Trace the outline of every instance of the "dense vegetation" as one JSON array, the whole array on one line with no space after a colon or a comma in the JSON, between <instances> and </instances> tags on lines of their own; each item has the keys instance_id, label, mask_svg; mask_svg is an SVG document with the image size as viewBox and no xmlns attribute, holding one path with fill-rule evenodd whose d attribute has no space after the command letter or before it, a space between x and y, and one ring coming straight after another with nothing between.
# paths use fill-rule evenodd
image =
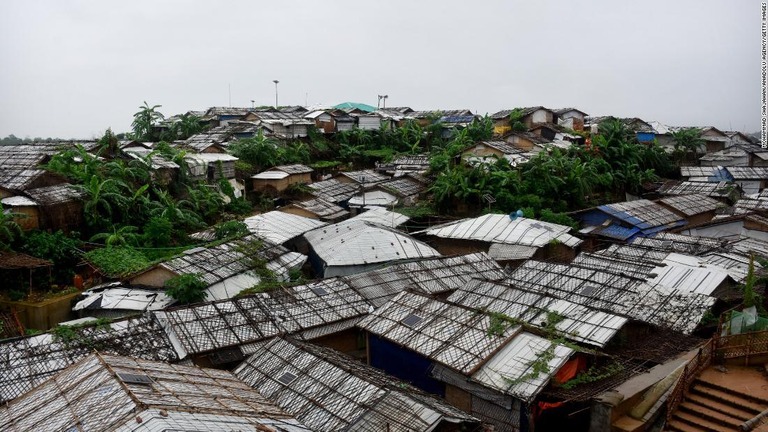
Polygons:
<instances>
[{"instance_id":1,"label":"dense vegetation","mask_svg":"<svg viewBox=\"0 0 768 432\"><path fill-rule=\"evenodd\" d=\"M641 144L617 121L601 125L601 135L591 137L591 145L543 151L529 161L515 167L503 160L489 165L471 166L461 162L461 153L474 143L492 138L493 123L487 116L463 128L445 129L436 116L424 127L411 120L395 128L344 131L329 137L311 128L308 138L282 141L261 134L229 143L228 151L239 158L235 169L240 180L271 166L296 163L309 164L322 173L345 169L372 168L376 163L387 162L400 155L427 153L430 159L430 199L416 208L402 210L415 216L462 213L470 215L485 211L510 212L520 209L528 216L563 224L575 225L565 212L623 198L624 192L639 193L644 185L672 173L673 162L659 146ZM225 180L210 182L190 179L185 159L186 152L167 143L205 130L204 122L190 114L158 127L164 116L146 102L134 116L129 138L141 141L154 141L153 152L143 159L126 158L118 149L118 136L108 129L91 152L78 145L54 155L44 168L65 177L83 193L85 222L80 231L71 234L34 232L22 233L12 216L0 213L0 246L26 252L53 261L56 269L50 282L71 283L73 268L81 255L113 275L123 275L178 252L192 243L188 233L214 226L217 239L244 234L244 226L233 221L252 212L255 205L265 209L271 205L271 197L252 195L247 199L235 198L231 185ZM150 168L156 155L180 165L179 174L171 179L162 179ZM694 132L683 131L678 134L678 161L702 142ZM510 124L514 129L521 129L521 120L513 114ZM179 291L189 293L185 285Z\"/></svg>"}]
</instances>

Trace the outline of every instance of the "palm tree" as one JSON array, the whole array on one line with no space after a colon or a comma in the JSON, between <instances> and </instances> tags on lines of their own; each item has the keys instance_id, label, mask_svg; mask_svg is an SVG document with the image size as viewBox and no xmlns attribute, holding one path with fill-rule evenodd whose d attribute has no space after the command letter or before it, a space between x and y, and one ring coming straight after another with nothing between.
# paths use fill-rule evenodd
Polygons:
<instances>
[{"instance_id":1,"label":"palm tree","mask_svg":"<svg viewBox=\"0 0 768 432\"><path fill-rule=\"evenodd\" d=\"M84 212L88 224L92 227L98 227L103 226L113 219L115 210L125 210L127 202L120 188L128 188L118 180L112 179L102 180L94 175L86 184L75 186L80 190L86 194L87 198L84 203Z\"/></svg>"},{"instance_id":2,"label":"palm tree","mask_svg":"<svg viewBox=\"0 0 768 432\"><path fill-rule=\"evenodd\" d=\"M189 201L183 200L175 200L168 192L163 190L153 189L155 194L158 198L160 206L150 211L150 215L161 217L181 226L198 228L204 225L200 217L193 211L189 209L194 206Z\"/></svg>"},{"instance_id":3,"label":"palm tree","mask_svg":"<svg viewBox=\"0 0 768 432\"><path fill-rule=\"evenodd\" d=\"M106 232L98 233L91 237L90 241L104 240L105 245L111 247L129 245L136 245L138 241L137 227L129 225L125 225L118 228L115 226L112 227L112 232Z\"/></svg>"},{"instance_id":4,"label":"palm tree","mask_svg":"<svg viewBox=\"0 0 768 432\"><path fill-rule=\"evenodd\" d=\"M164 118L163 114L156 110L162 106L160 105L149 106L145 100L144 105L139 107L141 109L133 115L134 119L132 123L133 135L134 139L145 141L153 141L154 135L154 127L158 122Z\"/></svg>"},{"instance_id":5,"label":"palm tree","mask_svg":"<svg viewBox=\"0 0 768 432\"><path fill-rule=\"evenodd\" d=\"M672 136L674 143L674 151L678 158L678 163L681 163L691 152L695 155L705 142L701 137L702 129L694 128L684 128L679 130L672 132Z\"/></svg>"}]
</instances>

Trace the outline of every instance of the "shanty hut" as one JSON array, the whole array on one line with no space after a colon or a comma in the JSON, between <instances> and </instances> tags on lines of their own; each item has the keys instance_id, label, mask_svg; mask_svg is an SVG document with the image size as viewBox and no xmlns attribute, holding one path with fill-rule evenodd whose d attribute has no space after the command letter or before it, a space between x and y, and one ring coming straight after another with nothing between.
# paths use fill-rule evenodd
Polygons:
<instances>
[{"instance_id":1,"label":"shanty hut","mask_svg":"<svg viewBox=\"0 0 768 432\"><path fill-rule=\"evenodd\" d=\"M528 157L523 155L523 151L502 140L494 141L483 141L476 143L467 149L462 154L462 158L465 163L472 166L477 165L492 164L501 159L506 160L510 165L515 166L528 160Z\"/></svg>"},{"instance_id":2,"label":"shanty hut","mask_svg":"<svg viewBox=\"0 0 768 432\"><path fill-rule=\"evenodd\" d=\"M2 204L2 210L11 215L20 228L25 231L31 230L39 228L39 219L40 215L39 206L37 202L26 197L22 196L12 196L0 199L0 204Z\"/></svg>"},{"instance_id":3,"label":"shanty hut","mask_svg":"<svg viewBox=\"0 0 768 432\"><path fill-rule=\"evenodd\" d=\"M233 366L247 356L255 352L254 343L281 334L292 334L297 338L321 344L349 354L354 354L361 348L359 344L359 333L355 326L358 321L372 309L371 305L345 282L337 278L331 278L302 285L224 300L179 307L152 313L162 323L174 340L178 341L178 347L183 357L188 357L198 365L222 367Z\"/></svg>"},{"instance_id":4,"label":"shanty hut","mask_svg":"<svg viewBox=\"0 0 768 432\"><path fill-rule=\"evenodd\" d=\"M687 334L692 333L715 302L715 298L676 287L672 288L650 285L640 278L629 276L617 271L598 270L574 264L568 265L542 262L530 260L524 263L509 275L510 282L520 288L542 293L577 304L591 307L646 323Z\"/></svg>"},{"instance_id":5,"label":"shanty hut","mask_svg":"<svg viewBox=\"0 0 768 432\"><path fill-rule=\"evenodd\" d=\"M349 183L364 187L372 186L378 183L388 180L390 178L371 170L361 170L357 171L340 172L333 178L336 180L343 183Z\"/></svg>"},{"instance_id":6,"label":"shanty hut","mask_svg":"<svg viewBox=\"0 0 768 432\"><path fill-rule=\"evenodd\" d=\"M495 259L506 262L517 262L531 258L550 259L568 262L575 256L577 247L581 244L581 240L569 234L571 227L526 218L500 214L488 214L475 218L469 218L436 226L413 234L423 239L445 255L479 252L487 252Z\"/></svg>"},{"instance_id":7,"label":"shanty hut","mask_svg":"<svg viewBox=\"0 0 768 432\"><path fill-rule=\"evenodd\" d=\"M66 182L66 178L46 170L34 168L20 168L6 167L0 164L0 198L10 197L16 195L30 189L61 184Z\"/></svg>"},{"instance_id":8,"label":"shanty hut","mask_svg":"<svg viewBox=\"0 0 768 432\"><path fill-rule=\"evenodd\" d=\"M417 432L459 430L480 427L478 420L441 400L380 371L333 350L286 338L278 337L255 344L255 353L248 358L234 371L235 375L314 431L323 432L347 431L404 430Z\"/></svg>"},{"instance_id":9,"label":"shanty hut","mask_svg":"<svg viewBox=\"0 0 768 432\"><path fill-rule=\"evenodd\" d=\"M413 260L441 255L429 246L399 231L366 221L350 220L314 230L304 235L311 247L310 261L317 275L321 277L327 277L354 274L377 268L385 264L405 260Z\"/></svg>"},{"instance_id":10,"label":"shanty hut","mask_svg":"<svg viewBox=\"0 0 768 432\"><path fill-rule=\"evenodd\" d=\"M179 361L181 357L157 320L151 314L113 322L107 326L94 324L70 328L72 337L65 339L55 337L53 333L45 333L29 337L8 340L0 342L0 401L4 403L14 399L42 384L56 374L85 357L97 347L101 353L131 356L135 358L168 362Z\"/></svg>"},{"instance_id":11,"label":"shanty hut","mask_svg":"<svg viewBox=\"0 0 768 432\"><path fill-rule=\"evenodd\" d=\"M342 277L348 283L370 303L377 308L382 306L393 297L408 289L430 295L443 297L466 285L474 278L494 280L504 278L504 272L500 265L484 253L471 254L459 256L426 258L416 261L395 264L379 269Z\"/></svg>"},{"instance_id":12,"label":"shanty hut","mask_svg":"<svg viewBox=\"0 0 768 432\"><path fill-rule=\"evenodd\" d=\"M42 229L70 231L79 229L83 221L83 203L82 205L83 194L70 184L59 184L61 185L50 186L27 190L24 194L39 204L39 227Z\"/></svg>"},{"instance_id":13,"label":"shanty hut","mask_svg":"<svg viewBox=\"0 0 768 432\"><path fill-rule=\"evenodd\" d=\"M336 179L331 179L309 184L308 186L313 190L312 195L330 202L344 206L352 197L360 192L360 186L356 184L342 182Z\"/></svg>"},{"instance_id":14,"label":"shanty hut","mask_svg":"<svg viewBox=\"0 0 768 432\"><path fill-rule=\"evenodd\" d=\"M312 182L311 176L313 169L304 165L297 164L295 165L285 165L275 167L255 175L251 177L253 184L253 190L258 192L269 191L273 193L278 193L288 189L291 185L298 184L308 184Z\"/></svg>"},{"instance_id":15,"label":"shanty hut","mask_svg":"<svg viewBox=\"0 0 768 432\"><path fill-rule=\"evenodd\" d=\"M272 211L246 218L243 222L247 225L249 232L258 238L276 244L283 245L293 251L297 251L306 255L309 251L309 247L302 235L307 232L327 225L327 223L314 219L279 211Z\"/></svg>"},{"instance_id":16,"label":"shanty hut","mask_svg":"<svg viewBox=\"0 0 768 432\"><path fill-rule=\"evenodd\" d=\"M271 271L281 280L287 280L289 269L300 268L307 258L300 253L288 251L285 247L262 241L251 235L243 238L209 248L201 247L189 249L179 256L158 264L129 278L131 285L143 285L161 288L169 279L186 274L196 274L209 286L206 290L208 300L230 299L240 292L261 282L261 277L256 274L253 260L266 261L265 268Z\"/></svg>"},{"instance_id":17,"label":"shanty hut","mask_svg":"<svg viewBox=\"0 0 768 432\"><path fill-rule=\"evenodd\" d=\"M678 215L684 217L688 225L694 225L712 220L715 216L716 210L725 206L720 202L707 196L698 194L681 195L664 198L659 200L658 203Z\"/></svg>"},{"instance_id":18,"label":"shanty hut","mask_svg":"<svg viewBox=\"0 0 768 432\"><path fill-rule=\"evenodd\" d=\"M309 432L305 427L236 377L231 372L177 365L98 353L94 353L61 372L20 398L0 407L0 413L4 426L14 430L67 430L112 431L225 430L266 430L280 432Z\"/></svg>"},{"instance_id":19,"label":"shanty hut","mask_svg":"<svg viewBox=\"0 0 768 432\"><path fill-rule=\"evenodd\" d=\"M296 202L283 206L278 209L281 212L287 213L331 223L339 222L349 217L349 212L343 208L333 203L320 198L316 198L306 201Z\"/></svg>"},{"instance_id":20,"label":"shanty hut","mask_svg":"<svg viewBox=\"0 0 768 432\"><path fill-rule=\"evenodd\" d=\"M505 431L527 430L532 421L531 403L575 351L570 348L524 330L521 325L498 325L489 314L411 292L403 292L360 322L358 326L366 331L370 364L429 392L443 397L451 404ZM543 372L532 373L533 366L544 352L552 352L544 361Z\"/></svg>"},{"instance_id":21,"label":"shanty hut","mask_svg":"<svg viewBox=\"0 0 768 432\"><path fill-rule=\"evenodd\" d=\"M687 181L676 181L672 180L666 182L659 188L658 193L664 196L685 195L695 194L704 195L716 199L721 202L730 203L737 201L741 194L738 186L725 181L711 182Z\"/></svg>"},{"instance_id":22,"label":"shanty hut","mask_svg":"<svg viewBox=\"0 0 768 432\"><path fill-rule=\"evenodd\" d=\"M629 241L639 236L650 236L659 232L676 228L687 224L685 218L674 213L661 205L645 199L602 205L595 208L580 212L577 217L582 221L584 228L579 232L594 237L602 237L622 241Z\"/></svg>"}]
</instances>

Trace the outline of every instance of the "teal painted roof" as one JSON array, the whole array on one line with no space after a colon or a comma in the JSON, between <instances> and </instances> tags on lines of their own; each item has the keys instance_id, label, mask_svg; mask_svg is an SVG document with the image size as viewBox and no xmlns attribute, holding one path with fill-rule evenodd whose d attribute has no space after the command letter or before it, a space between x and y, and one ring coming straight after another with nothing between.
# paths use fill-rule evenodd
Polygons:
<instances>
[{"instance_id":1,"label":"teal painted roof","mask_svg":"<svg viewBox=\"0 0 768 432\"><path fill-rule=\"evenodd\" d=\"M376 111L376 108L370 105L365 104L361 103L349 102L345 102L337 105L332 108L339 109L357 109L368 112L372 112Z\"/></svg>"}]
</instances>

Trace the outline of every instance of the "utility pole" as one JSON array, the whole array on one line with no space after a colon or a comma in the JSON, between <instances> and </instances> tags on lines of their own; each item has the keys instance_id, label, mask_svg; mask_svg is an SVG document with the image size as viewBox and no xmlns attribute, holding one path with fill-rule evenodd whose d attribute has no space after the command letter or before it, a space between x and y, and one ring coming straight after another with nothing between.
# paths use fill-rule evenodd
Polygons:
<instances>
[{"instance_id":1,"label":"utility pole","mask_svg":"<svg viewBox=\"0 0 768 432\"><path fill-rule=\"evenodd\" d=\"M275 85L275 109L278 109L278 85L279 81L277 80L273 80L273 82Z\"/></svg>"}]
</instances>

